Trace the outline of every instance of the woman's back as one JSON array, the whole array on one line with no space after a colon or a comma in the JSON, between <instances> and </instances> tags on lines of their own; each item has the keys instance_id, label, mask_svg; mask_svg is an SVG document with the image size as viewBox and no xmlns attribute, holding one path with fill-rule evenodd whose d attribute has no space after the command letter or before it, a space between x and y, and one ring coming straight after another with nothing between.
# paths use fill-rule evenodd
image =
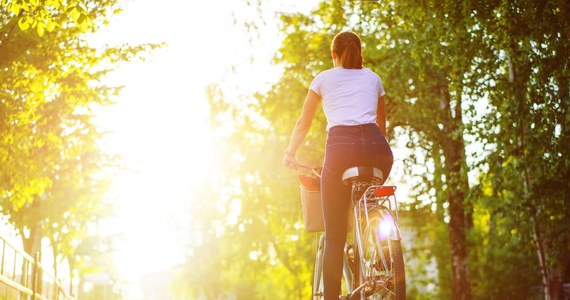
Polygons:
<instances>
[{"instance_id":1,"label":"woman's back","mask_svg":"<svg viewBox=\"0 0 570 300\"><path fill-rule=\"evenodd\" d=\"M341 125L357 125L371 123L375 123L378 104L378 97L384 95L384 90L380 77L368 68L354 69L346 69L341 67L337 67L323 72L316 76L310 86L310 89L319 94L322 98L324 112L328 120L327 130L334 126Z\"/></svg>"}]
</instances>

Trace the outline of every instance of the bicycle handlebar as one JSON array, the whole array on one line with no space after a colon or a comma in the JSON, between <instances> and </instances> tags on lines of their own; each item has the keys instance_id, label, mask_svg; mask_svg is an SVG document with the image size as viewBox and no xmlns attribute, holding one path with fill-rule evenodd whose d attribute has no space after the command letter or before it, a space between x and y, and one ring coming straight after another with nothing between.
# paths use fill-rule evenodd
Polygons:
<instances>
[{"instance_id":1,"label":"bicycle handlebar","mask_svg":"<svg viewBox=\"0 0 570 300\"><path fill-rule=\"evenodd\" d=\"M299 163L299 168L303 169L307 169L308 170L314 175L320 178L321 177L320 168L321 167L312 167L308 165L303 163Z\"/></svg>"}]
</instances>

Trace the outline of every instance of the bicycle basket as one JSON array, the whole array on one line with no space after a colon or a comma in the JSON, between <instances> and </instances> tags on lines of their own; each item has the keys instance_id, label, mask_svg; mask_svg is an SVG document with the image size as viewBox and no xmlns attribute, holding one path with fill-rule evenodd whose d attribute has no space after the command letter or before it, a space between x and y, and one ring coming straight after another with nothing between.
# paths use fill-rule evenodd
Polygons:
<instances>
[{"instance_id":1,"label":"bicycle basket","mask_svg":"<svg viewBox=\"0 0 570 300\"><path fill-rule=\"evenodd\" d=\"M310 232L320 232L324 231L324 221L321 203L321 194L320 190L311 190L307 189L304 185L301 185L301 197L302 211L305 229Z\"/></svg>"},{"instance_id":2,"label":"bicycle basket","mask_svg":"<svg viewBox=\"0 0 570 300\"><path fill-rule=\"evenodd\" d=\"M301 191L301 199L302 211L305 229L309 232L321 232L325 231L324 220L321 201L320 178L312 176L307 176L299 175L299 179L301 183L300 189ZM353 229L354 217L351 209L348 212L348 224L347 228L349 231Z\"/></svg>"}]
</instances>

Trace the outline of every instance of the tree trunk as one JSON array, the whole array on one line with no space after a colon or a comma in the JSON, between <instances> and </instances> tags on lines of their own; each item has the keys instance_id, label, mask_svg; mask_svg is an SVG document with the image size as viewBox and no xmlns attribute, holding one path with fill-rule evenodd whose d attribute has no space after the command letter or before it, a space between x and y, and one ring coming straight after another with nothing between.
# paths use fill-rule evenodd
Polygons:
<instances>
[{"instance_id":1,"label":"tree trunk","mask_svg":"<svg viewBox=\"0 0 570 300\"><path fill-rule=\"evenodd\" d=\"M465 170L461 167L466 164L465 159L465 150L462 130L463 124L461 106L461 87L456 88L457 97L454 111L451 104L451 96L449 92L449 87L447 84L441 92L446 118L445 134L442 142L446 176L447 191L446 195L449 206L449 237L451 257L452 281L452 300L470 300L471 296L468 265L468 251L466 235L471 223L471 214L466 212L466 196L468 188L467 178L464 174Z\"/></svg>"},{"instance_id":2,"label":"tree trunk","mask_svg":"<svg viewBox=\"0 0 570 300\"><path fill-rule=\"evenodd\" d=\"M542 277L542 281L544 289L545 300L554 300L550 295L549 273L546 264L547 258L547 254L544 247L542 236L538 222L537 222L535 213L536 209L535 210L533 206L531 214L533 214L532 222L534 223L533 230L533 240L536 247L538 260L541 273Z\"/></svg>"},{"instance_id":3,"label":"tree trunk","mask_svg":"<svg viewBox=\"0 0 570 300\"><path fill-rule=\"evenodd\" d=\"M452 281L452 299L457 300L470 300L471 296L469 280L468 261L468 253L466 235L468 222L465 211L465 193L463 189L463 177L461 174L462 154L461 142L450 140L446 141L447 145L444 152L447 171L447 199L449 206L449 238L451 255Z\"/></svg>"},{"instance_id":4,"label":"tree trunk","mask_svg":"<svg viewBox=\"0 0 570 300\"><path fill-rule=\"evenodd\" d=\"M530 134L529 117L530 108L526 105L527 93L527 83L530 82L531 67L532 63L528 61L526 53L522 51L515 46L511 46L511 55L507 56L507 61L509 69L511 75L510 80L515 88L514 91L515 103L519 104L516 113L517 113L519 128L517 144L521 150L521 161L525 162L522 168L522 194L525 200L525 205L530 207L530 220L532 223L532 238L535 245L541 275L541 279L544 289L544 300L561 300L566 299L564 294L562 277L564 265L561 265L562 261L558 257L549 255L559 249L552 249L552 245L557 246L548 236L548 234L542 225L548 226L539 218L538 210L534 202L527 200L532 198L535 193L532 189L535 184L535 178L530 174L537 174L536 170L529 162L530 160L524 150L528 148L527 143ZM563 90L568 89L565 86Z\"/></svg>"},{"instance_id":5,"label":"tree trunk","mask_svg":"<svg viewBox=\"0 0 570 300\"><path fill-rule=\"evenodd\" d=\"M547 263L550 259L548 254L550 249L547 245L550 244L541 234L539 226L534 226L535 231L533 234L533 238L537 251L542 278L542 282L544 286L544 300L565 300L566 298L564 292L562 276L564 265L559 264L555 264L551 266Z\"/></svg>"},{"instance_id":6,"label":"tree trunk","mask_svg":"<svg viewBox=\"0 0 570 300\"><path fill-rule=\"evenodd\" d=\"M452 299L457 300L471 300L471 295L469 282L468 261L468 252L466 238L466 219L464 205L465 194L461 189L459 185L452 184L448 186L449 191L447 197L449 205L449 236L451 252L452 266ZM460 176L456 173L447 173L451 176ZM447 156L445 161L448 161Z\"/></svg>"}]
</instances>

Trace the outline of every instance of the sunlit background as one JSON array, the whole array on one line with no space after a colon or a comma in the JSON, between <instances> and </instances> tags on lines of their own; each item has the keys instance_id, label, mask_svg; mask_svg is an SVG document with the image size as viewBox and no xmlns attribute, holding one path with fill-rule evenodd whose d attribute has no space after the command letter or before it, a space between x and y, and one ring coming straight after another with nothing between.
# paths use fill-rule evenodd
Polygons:
<instances>
[{"instance_id":1,"label":"sunlit background","mask_svg":"<svg viewBox=\"0 0 570 300\"><path fill-rule=\"evenodd\" d=\"M116 206L116 218L99 225L102 232L119 235L114 257L117 270L131 288L129 297L141 297L137 285L144 276L182 263L187 250L188 233L184 230L193 222L187 218L194 201L200 201L193 192L201 185L208 184L209 177L220 167L210 140L209 113L205 91L207 86L215 82L237 93L250 93L264 88L279 76L280 69L270 62L279 44L277 24L271 22L271 16L277 12L305 11L315 6L316 1L272 1L262 17L269 21L261 32L265 37L251 44L251 35L241 24L253 16L256 10L239 1L175 1L130 0L126 2L123 12L110 20L109 26L98 32L91 40L96 45L132 43L165 43L164 47L153 54L150 60L125 64L110 78L111 83L125 86L115 106L106 107L96 114L98 121L109 133L102 142L106 150L123 156L125 169L117 175L108 194Z\"/></svg>"},{"instance_id":2,"label":"sunlit background","mask_svg":"<svg viewBox=\"0 0 570 300\"><path fill-rule=\"evenodd\" d=\"M433 0L425 1L331 1L239 0L200 1L154 0L6 0L0 6L0 247L0 299L14 299L37 292L51 300L49 293L69 294L85 300L100 299L307 299L311 292L315 247L320 235L304 229L297 175L282 166L280 160L312 77L331 66L330 37L342 29L361 33L366 66L381 75L387 91L386 108L390 140L395 160L387 184L397 186L399 226L405 259L406 299L562 299L570 297L570 206L568 181L570 144L568 98L570 11L564 1L478 1ZM297 157L310 165L321 164L326 122L321 109ZM116 95L113 86L125 87Z\"/></svg>"}]
</instances>

